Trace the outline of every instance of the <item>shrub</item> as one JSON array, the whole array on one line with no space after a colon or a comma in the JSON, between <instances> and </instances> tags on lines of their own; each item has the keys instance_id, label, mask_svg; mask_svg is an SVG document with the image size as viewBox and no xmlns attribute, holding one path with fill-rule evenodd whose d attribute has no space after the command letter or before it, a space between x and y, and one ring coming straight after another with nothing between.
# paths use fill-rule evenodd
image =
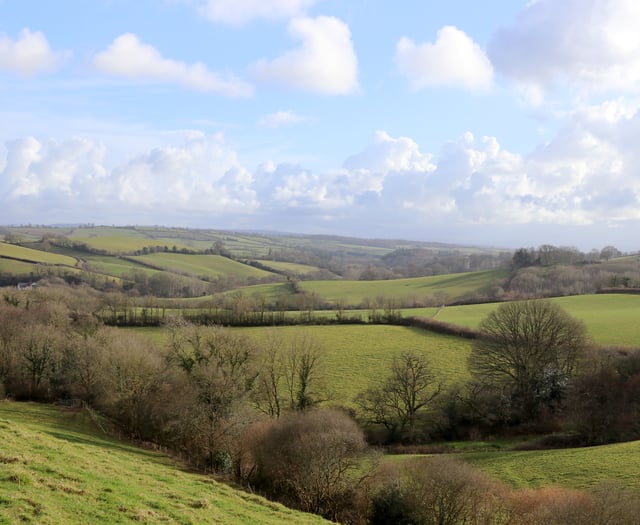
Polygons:
<instances>
[{"instance_id":1,"label":"shrub","mask_svg":"<svg viewBox=\"0 0 640 525\"><path fill-rule=\"evenodd\" d=\"M334 519L338 514L345 495L350 491L353 484L351 473L358 465L357 460L367 448L362 433L354 421L343 412L329 409L318 409L307 412L292 414L274 421L257 441L253 450L257 468L256 483L272 495L303 510Z\"/></svg>"}]
</instances>

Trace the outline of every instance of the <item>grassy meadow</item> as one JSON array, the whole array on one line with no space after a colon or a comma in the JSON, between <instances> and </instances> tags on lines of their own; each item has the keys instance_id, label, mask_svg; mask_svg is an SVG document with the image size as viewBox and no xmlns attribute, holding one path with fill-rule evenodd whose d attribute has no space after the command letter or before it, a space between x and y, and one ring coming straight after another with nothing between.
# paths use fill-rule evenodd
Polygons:
<instances>
[{"instance_id":1,"label":"grassy meadow","mask_svg":"<svg viewBox=\"0 0 640 525\"><path fill-rule=\"evenodd\" d=\"M283 506L215 481L212 477L185 471L179 463L162 454L141 449L108 437L84 410L58 408L48 405L2 401L0 407L0 524L22 523L55 524L118 523L243 524L327 523L319 517L290 510Z\"/></svg>"},{"instance_id":2,"label":"grassy meadow","mask_svg":"<svg viewBox=\"0 0 640 525\"><path fill-rule=\"evenodd\" d=\"M257 279L272 276L273 273L250 266L219 255L193 255L174 253L153 253L153 254L131 257L132 260L177 273L186 274L210 278L227 277L233 276L242 279L253 277Z\"/></svg>"},{"instance_id":3,"label":"grassy meadow","mask_svg":"<svg viewBox=\"0 0 640 525\"><path fill-rule=\"evenodd\" d=\"M38 263L53 265L67 266L74 267L78 261L74 258L69 256L37 250L4 242L0 242L0 256Z\"/></svg>"},{"instance_id":4,"label":"grassy meadow","mask_svg":"<svg viewBox=\"0 0 640 525\"><path fill-rule=\"evenodd\" d=\"M297 276L295 275L303 276L315 273L321 270L319 267L313 266L303 264L288 262L265 260L258 260L257 262L267 267L287 274Z\"/></svg>"},{"instance_id":5,"label":"grassy meadow","mask_svg":"<svg viewBox=\"0 0 640 525\"><path fill-rule=\"evenodd\" d=\"M470 350L470 342L453 337L441 335L405 327L378 325L367 326L355 325L340 325L338 326L325 326L233 329L243 331L257 341L268 337L268 332L274 330L288 342L303 335L307 335L317 342L322 360L322 375L326 380L326 386L332 395L331 404L352 405L354 398L373 384L384 379L389 372L393 358L408 350L427 358L438 381L449 385L468 377L466 361Z\"/></svg>"},{"instance_id":6,"label":"grassy meadow","mask_svg":"<svg viewBox=\"0 0 640 525\"><path fill-rule=\"evenodd\" d=\"M630 442L591 447L551 450L531 451L471 452L463 454L464 460L493 477L517 487L536 487L554 485L580 489L592 487L602 482L613 481L630 488L640 489L640 441Z\"/></svg>"},{"instance_id":7,"label":"grassy meadow","mask_svg":"<svg viewBox=\"0 0 640 525\"><path fill-rule=\"evenodd\" d=\"M614 294L595 294L554 298L550 299L559 305L571 315L585 323L588 332L593 341L601 345L640 346L640 295ZM487 315L499 307L499 303L453 306L438 309L431 308L409 309L402 311L406 317L412 315L429 317L434 316L437 320L458 325L476 328Z\"/></svg>"},{"instance_id":8,"label":"grassy meadow","mask_svg":"<svg viewBox=\"0 0 640 525\"><path fill-rule=\"evenodd\" d=\"M314 294L323 300L334 304L361 305L365 299L375 300L381 297L398 300L414 300L418 302L447 302L453 300L460 299L466 295L499 284L506 275L505 271L500 270L401 279L368 281L351 281L339 280L317 281L303 281L299 283L300 288L306 292Z\"/></svg>"}]
</instances>

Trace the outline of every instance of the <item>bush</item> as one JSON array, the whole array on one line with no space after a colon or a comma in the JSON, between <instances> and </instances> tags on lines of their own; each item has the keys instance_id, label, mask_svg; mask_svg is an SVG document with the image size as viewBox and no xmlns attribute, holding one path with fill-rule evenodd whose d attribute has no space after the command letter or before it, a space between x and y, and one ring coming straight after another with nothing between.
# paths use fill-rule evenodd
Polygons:
<instances>
[{"instance_id":1,"label":"bush","mask_svg":"<svg viewBox=\"0 0 640 525\"><path fill-rule=\"evenodd\" d=\"M347 494L351 491L354 484L351 473L358 465L358 459L367 448L362 433L354 421L342 411L327 409L318 409L303 413L298 413L273 421L271 425L255 443L253 451L257 469L255 483L274 497L303 510L334 519L338 516Z\"/></svg>"},{"instance_id":2,"label":"bush","mask_svg":"<svg viewBox=\"0 0 640 525\"><path fill-rule=\"evenodd\" d=\"M395 523L409 523L419 525L446 525L492 523L499 523L498 494L497 486L491 482L486 477L467 465L449 456L436 456L431 458L422 458L409 460L400 467L396 477L389 480L384 484L373 499L371 507L370 523L380 524Z\"/></svg>"}]
</instances>

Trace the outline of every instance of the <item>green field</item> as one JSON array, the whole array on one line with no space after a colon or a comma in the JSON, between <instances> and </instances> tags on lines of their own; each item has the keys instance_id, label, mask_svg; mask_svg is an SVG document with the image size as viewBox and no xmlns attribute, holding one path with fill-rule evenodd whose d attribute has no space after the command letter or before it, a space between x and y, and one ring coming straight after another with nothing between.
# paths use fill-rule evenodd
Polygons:
<instances>
[{"instance_id":1,"label":"green field","mask_svg":"<svg viewBox=\"0 0 640 525\"><path fill-rule=\"evenodd\" d=\"M266 339L274 331L286 341L290 341L295 337L308 336L318 343L321 360L321 375L324 385L331 394L330 404L354 406L354 398L373 384L384 379L389 372L393 357L407 351L412 351L428 359L438 380L446 386L468 378L467 360L470 350L470 342L456 337L440 335L413 328L383 325L334 325L330 326L303 326L236 328L231 329L246 334L258 343ZM129 329L145 335L160 345L166 344L166 333L160 328L133 328Z\"/></svg>"},{"instance_id":2,"label":"green field","mask_svg":"<svg viewBox=\"0 0 640 525\"><path fill-rule=\"evenodd\" d=\"M258 260L257 262L265 266L278 271L284 272L290 275L298 275L303 276L315 273L321 270L319 267L302 264L288 262L265 260Z\"/></svg>"},{"instance_id":3,"label":"green field","mask_svg":"<svg viewBox=\"0 0 640 525\"><path fill-rule=\"evenodd\" d=\"M162 246L166 246L171 250L174 244L167 244L161 243L154 239L150 239L142 237L129 237L121 235L116 236L72 237L71 240L83 243L95 250L103 250L112 254L122 254L133 253L149 247ZM189 247L182 244L175 244L178 250Z\"/></svg>"},{"instance_id":4,"label":"green field","mask_svg":"<svg viewBox=\"0 0 640 525\"><path fill-rule=\"evenodd\" d=\"M320 517L293 511L255 495L236 490L207 476L187 472L180 464L166 456L114 440L102 432L85 411L56 408L52 406L2 401L0 408L0 524L23 523L56 524L119 523L243 524L326 523Z\"/></svg>"},{"instance_id":5,"label":"green field","mask_svg":"<svg viewBox=\"0 0 640 525\"><path fill-rule=\"evenodd\" d=\"M252 277L258 279L268 277L274 274L233 260L219 255L192 255L168 253L156 253L152 254L133 257L131 259L168 271L208 278L229 277L236 277L243 280Z\"/></svg>"},{"instance_id":6,"label":"green field","mask_svg":"<svg viewBox=\"0 0 640 525\"><path fill-rule=\"evenodd\" d=\"M134 271L141 271L150 276L158 271L154 270L128 260L112 256L88 255L83 257L87 261L89 270L99 273L121 277L124 275L131 277Z\"/></svg>"},{"instance_id":7,"label":"green field","mask_svg":"<svg viewBox=\"0 0 640 525\"><path fill-rule=\"evenodd\" d=\"M420 302L447 302L461 298L466 295L499 284L506 275L505 271L501 270L488 271L402 279L367 281L304 281L300 283L300 288L306 292L315 294L325 301L336 304L340 302L350 305L361 305L366 298L373 300L380 298L402 300L408 299Z\"/></svg>"},{"instance_id":8,"label":"green field","mask_svg":"<svg viewBox=\"0 0 640 525\"><path fill-rule=\"evenodd\" d=\"M27 276L31 274L37 272L37 266L32 263L27 263L10 259L0 258L0 273L5 273L14 275Z\"/></svg>"},{"instance_id":9,"label":"green field","mask_svg":"<svg viewBox=\"0 0 640 525\"><path fill-rule=\"evenodd\" d=\"M537 451L518 451L465 453L462 457L473 466L478 468L493 477L517 487L535 487L551 485L557 485L574 488L590 488L601 482L613 480L625 486L640 489L640 441L593 447Z\"/></svg>"},{"instance_id":10,"label":"green field","mask_svg":"<svg viewBox=\"0 0 640 525\"><path fill-rule=\"evenodd\" d=\"M557 303L571 315L584 322L591 337L598 344L607 345L640 346L640 295L614 294L596 294L555 298L550 300ZM413 315L430 317L434 315L436 319L444 322L476 328L487 315L498 307L499 303L456 306L448 306L439 310L431 308L427 309L409 309L402 311L405 316Z\"/></svg>"},{"instance_id":11,"label":"green field","mask_svg":"<svg viewBox=\"0 0 640 525\"><path fill-rule=\"evenodd\" d=\"M326 384L333 395L332 403L339 404L352 405L355 396L382 379L388 374L393 358L406 351L413 351L419 355L427 357L437 378L445 384L451 384L468 377L467 360L470 350L470 342L453 337L440 335L412 328L382 325L363 326L359 325L340 325L336 326L324 326L233 329L243 331L257 341L263 340L270 331L274 330L288 341L296 335L307 334L319 343L321 350L323 374L326 378Z\"/></svg>"},{"instance_id":12,"label":"green field","mask_svg":"<svg viewBox=\"0 0 640 525\"><path fill-rule=\"evenodd\" d=\"M44 264L68 266L72 267L76 265L76 259L72 257L33 249L7 243L0 241L0 256L13 258L31 262Z\"/></svg>"}]
</instances>

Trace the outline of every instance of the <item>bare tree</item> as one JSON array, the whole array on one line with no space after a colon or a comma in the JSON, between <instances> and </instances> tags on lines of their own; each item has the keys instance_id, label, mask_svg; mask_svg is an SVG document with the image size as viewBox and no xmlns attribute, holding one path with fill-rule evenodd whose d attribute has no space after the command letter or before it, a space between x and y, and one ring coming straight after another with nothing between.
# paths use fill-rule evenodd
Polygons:
<instances>
[{"instance_id":1,"label":"bare tree","mask_svg":"<svg viewBox=\"0 0 640 525\"><path fill-rule=\"evenodd\" d=\"M469 368L476 381L495 388L508 397L516 418L525 421L535 417L543 406L552 407L564 398L568 381L587 346L586 330L583 324L570 316L560 307L552 302L539 300L505 303L487 317L480 325L481 336L474 341L469 359Z\"/></svg>"},{"instance_id":2,"label":"bare tree","mask_svg":"<svg viewBox=\"0 0 640 525\"><path fill-rule=\"evenodd\" d=\"M393 360L390 374L381 385L370 388L362 394L356 400L369 422L384 425L390 432L393 437L397 432L406 433L407 440L413 442L416 437L416 426L419 413L425 410L433 399L441 393L441 386L437 381L426 358L419 356L413 352L405 352Z\"/></svg>"}]
</instances>

